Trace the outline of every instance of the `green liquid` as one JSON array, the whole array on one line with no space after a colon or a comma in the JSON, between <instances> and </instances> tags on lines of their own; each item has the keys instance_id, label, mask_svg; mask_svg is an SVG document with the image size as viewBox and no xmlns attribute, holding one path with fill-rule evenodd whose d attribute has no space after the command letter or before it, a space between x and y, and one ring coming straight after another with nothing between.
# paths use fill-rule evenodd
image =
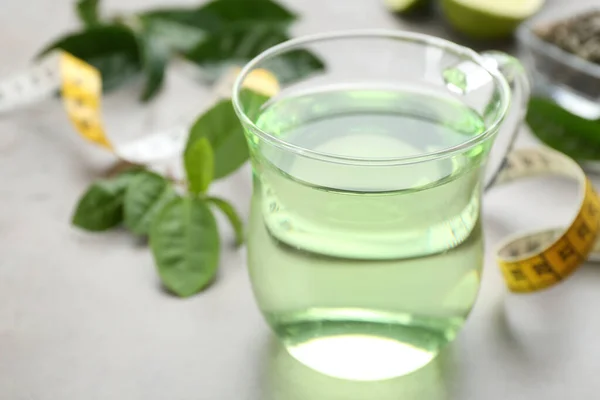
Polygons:
<instances>
[{"instance_id":1,"label":"green liquid","mask_svg":"<svg viewBox=\"0 0 600 400\"><path fill-rule=\"evenodd\" d=\"M347 379L374 381L410 373L431 361L443 346L455 338L477 297L483 260L483 244L479 221L481 165L488 151L488 143L481 144L451 158L404 166L360 166L327 162L292 154L255 139L249 134L255 176L249 238L249 266L254 292L261 310L290 353L301 362L325 374ZM401 157L426 153L460 144L485 130L484 122L474 111L453 100L413 91L339 89L285 98L267 106L256 122L260 128L298 146L333 155L361 158Z\"/></svg>"}]
</instances>

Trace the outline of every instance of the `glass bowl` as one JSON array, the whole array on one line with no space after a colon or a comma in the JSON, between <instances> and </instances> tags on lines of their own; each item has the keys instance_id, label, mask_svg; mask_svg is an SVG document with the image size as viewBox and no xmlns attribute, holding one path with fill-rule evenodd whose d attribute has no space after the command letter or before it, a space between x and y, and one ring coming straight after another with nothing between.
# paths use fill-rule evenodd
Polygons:
<instances>
[{"instance_id":1,"label":"glass bowl","mask_svg":"<svg viewBox=\"0 0 600 400\"><path fill-rule=\"evenodd\" d=\"M522 25L517 32L520 55L532 79L534 95L548 97L552 99L559 105L572 113L587 119L600 120L600 65L579 57L566 51L561 48L542 39L535 33L535 29L542 28L546 25L565 20L587 11L600 10L598 0L584 2L568 8L566 13L564 7L554 7L542 12ZM600 173L600 162L586 163L585 167Z\"/></svg>"}]
</instances>

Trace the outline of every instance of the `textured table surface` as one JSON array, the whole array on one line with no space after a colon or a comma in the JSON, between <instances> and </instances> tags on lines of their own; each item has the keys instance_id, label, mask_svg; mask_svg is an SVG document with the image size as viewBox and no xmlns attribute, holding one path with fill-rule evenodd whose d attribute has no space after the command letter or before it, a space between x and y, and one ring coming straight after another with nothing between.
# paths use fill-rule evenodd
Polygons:
<instances>
[{"instance_id":1,"label":"textured table surface","mask_svg":"<svg viewBox=\"0 0 600 400\"><path fill-rule=\"evenodd\" d=\"M481 296L460 338L431 365L409 376L381 383L351 383L324 377L298 364L277 346L254 304L245 267L245 250L234 250L226 239L218 282L204 293L187 300L176 299L160 289L148 248L120 230L106 235L88 235L68 225L73 206L83 189L111 165L111 158L74 135L57 101L51 101L0 118L0 400L142 400L339 400L368 399L529 400L596 399L600 390L600 340L600 267L589 264L582 267L571 279L551 290L528 296L508 295L493 259L493 248L504 235L533 225L546 226L564 223L571 216L576 198L571 185L558 181L535 181L498 189L486 195L484 220L488 247ZM56 35L77 26L68 0L2 0L0 7L0 74L24 68L38 49ZM434 25L401 22L387 13L377 0L287 0L288 4L304 16L294 29L296 34L355 28L414 29L446 37L447 31ZM170 124L184 105L197 104L199 110L207 105L207 95L180 76L169 76L169 88L159 100L144 108L135 104L136 90L126 90L108 98L105 105L111 132L138 133ZM247 215L251 176L247 166L230 178L215 185L214 192L231 199ZM105 2L109 11L121 11L160 2L140 0L110 1ZM577 1L552 0L547 7L572 7ZM229 227L220 219L223 235L233 237ZM526 131L522 133L520 143L534 142Z\"/></svg>"}]
</instances>

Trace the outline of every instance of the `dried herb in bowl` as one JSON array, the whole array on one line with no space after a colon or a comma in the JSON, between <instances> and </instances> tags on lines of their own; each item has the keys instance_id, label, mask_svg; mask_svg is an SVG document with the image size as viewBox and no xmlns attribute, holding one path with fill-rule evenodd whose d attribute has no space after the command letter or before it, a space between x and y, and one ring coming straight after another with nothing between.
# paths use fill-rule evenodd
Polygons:
<instances>
[{"instance_id":1,"label":"dried herb in bowl","mask_svg":"<svg viewBox=\"0 0 600 400\"><path fill-rule=\"evenodd\" d=\"M518 36L522 52L534 84L534 95L529 104L527 122L533 134L546 144L574 158L590 168L600 165L600 9L584 12L558 20L529 24L520 29Z\"/></svg>"},{"instance_id":2,"label":"dried herb in bowl","mask_svg":"<svg viewBox=\"0 0 600 400\"><path fill-rule=\"evenodd\" d=\"M520 46L527 65L534 80L536 92L553 98L558 101L569 97L586 103L582 108L578 103L572 107L560 104L574 113L582 109L581 117L596 119L600 118L600 9L595 9L568 16L560 20L553 20L528 24L521 28L518 35Z\"/></svg>"},{"instance_id":3,"label":"dried herb in bowl","mask_svg":"<svg viewBox=\"0 0 600 400\"><path fill-rule=\"evenodd\" d=\"M534 31L540 38L550 43L559 47L568 52L578 56L581 58L600 65L600 9L573 16L574 17L546 26L538 27Z\"/></svg>"}]
</instances>

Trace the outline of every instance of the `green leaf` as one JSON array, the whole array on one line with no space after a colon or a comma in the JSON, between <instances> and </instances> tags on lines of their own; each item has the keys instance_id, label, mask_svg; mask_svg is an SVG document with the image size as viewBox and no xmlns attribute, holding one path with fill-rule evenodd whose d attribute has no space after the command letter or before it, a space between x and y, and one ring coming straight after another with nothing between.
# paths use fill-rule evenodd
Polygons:
<instances>
[{"instance_id":1,"label":"green leaf","mask_svg":"<svg viewBox=\"0 0 600 400\"><path fill-rule=\"evenodd\" d=\"M191 129L185 151L187 154L191 145L202 138L207 138L212 147L214 155L214 179L219 179L226 176L241 166L248 158L248 151L243 130L234 112L231 100L222 100L201 116L194 124Z\"/></svg>"},{"instance_id":2,"label":"green leaf","mask_svg":"<svg viewBox=\"0 0 600 400\"><path fill-rule=\"evenodd\" d=\"M146 23L142 31L138 36L139 47L141 51L141 55L143 71L146 77L146 83L141 98L144 102L152 99L163 86L165 73L168 62L172 52L170 42L164 39L160 30L157 30L155 25L151 23Z\"/></svg>"},{"instance_id":3,"label":"green leaf","mask_svg":"<svg viewBox=\"0 0 600 400\"><path fill-rule=\"evenodd\" d=\"M138 74L141 69L141 59L136 38L134 34L129 28L118 25L95 26L87 30L67 35L50 44L41 54L42 55L56 49L62 49L87 62L94 66L101 72L103 81L103 89L108 90L116 88Z\"/></svg>"},{"instance_id":4,"label":"green leaf","mask_svg":"<svg viewBox=\"0 0 600 400\"><path fill-rule=\"evenodd\" d=\"M208 139L214 154L214 179L221 179L236 170L247 161L249 155L243 128L240 123L234 111L231 100L222 100L198 118L191 129L185 152L189 152L192 145L202 138ZM245 107L247 115L254 116L260 106L269 98L249 90L244 90L242 96L242 103L249 106Z\"/></svg>"},{"instance_id":5,"label":"green leaf","mask_svg":"<svg viewBox=\"0 0 600 400\"><path fill-rule=\"evenodd\" d=\"M546 98L535 97L530 100L527 117L527 121L534 134L542 141L548 145L578 160L600 160L600 122L585 119L571 113Z\"/></svg>"},{"instance_id":6,"label":"green leaf","mask_svg":"<svg viewBox=\"0 0 600 400\"><path fill-rule=\"evenodd\" d=\"M161 211L164 206L177 197L175 191L171 185L166 179L159 175L151 172L146 171L134 177L125 192L124 201L124 221L126 226L135 234L143 236L149 234L151 224L157 213Z\"/></svg>"},{"instance_id":7,"label":"green leaf","mask_svg":"<svg viewBox=\"0 0 600 400\"><path fill-rule=\"evenodd\" d=\"M197 194L205 193L213 179L215 167L214 154L209 140L205 137L201 137L186 146L184 157L184 164L186 171L188 183L188 191L193 194Z\"/></svg>"},{"instance_id":8,"label":"green leaf","mask_svg":"<svg viewBox=\"0 0 600 400\"><path fill-rule=\"evenodd\" d=\"M76 8L77 14L79 18L86 27L96 26L100 24L99 11L99 0L78 0L76 4Z\"/></svg>"},{"instance_id":9,"label":"green leaf","mask_svg":"<svg viewBox=\"0 0 600 400\"><path fill-rule=\"evenodd\" d=\"M126 171L115 178L99 180L91 185L79 201L72 219L72 223L78 227L90 231L104 231L119 225L123 220L123 202L125 191L139 171Z\"/></svg>"},{"instance_id":10,"label":"green leaf","mask_svg":"<svg viewBox=\"0 0 600 400\"><path fill-rule=\"evenodd\" d=\"M183 52L189 51L199 43L205 36L207 30L214 30L217 26L215 22L211 20L209 15L199 12L195 9L166 9L164 10L157 10L141 14L139 17L141 22L146 29L150 29L161 37L162 41L166 43L172 51Z\"/></svg>"},{"instance_id":11,"label":"green leaf","mask_svg":"<svg viewBox=\"0 0 600 400\"><path fill-rule=\"evenodd\" d=\"M217 0L200 7L183 7L153 10L138 15L144 21L157 22L168 25L172 28L169 36L176 42L190 42L184 35L194 32L214 33L233 26L264 24L284 28L296 19L296 15L274 1L268 0Z\"/></svg>"},{"instance_id":12,"label":"green leaf","mask_svg":"<svg viewBox=\"0 0 600 400\"><path fill-rule=\"evenodd\" d=\"M259 115L262 107L270 98L270 97L250 89L242 89L239 96L241 104L245 114L254 122Z\"/></svg>"},{"instance_id":13,"label":"green leaf","mask_svg":"<svg viewBox=\"0 0 600 400\"><path fill-rule=\"evenodd\" d=\"M157 216L152 225L150 236L150 244L159 274L164 285L175 294L182 297L187 297L199 292L209 284L214 278L218 267L220 246L216 222L212 213L205 201L195 197L176 198L167 204Z\"/></svg>"},{"instance_id":14,"label":"green leaf","mask_svg":"<svg viewBox=\"0 0 600 400\"><path fill-rule=\"evenodd\" d=\"M236 245L241 245L244 241L244 228L243 223L239 215L233 206L228 202L226 200L214 197L210 197L206 200L218 207L225 215L228 219L233 228L235 233Z\"/></svg>"},{"instance_id":15,"label":"green leaf","mask_svg":"<svg viewBox=\"0 0 600 400\"><path fill-rule=\"evenodd\" d=\"M219 30L228 25L240 25L244 24L249 25L260 23L279 26L284 29L287 25L295 20L297 16L276 2L269 0L215 0L200 8L198 11L209 16L209 18L219 24Z\"/></svg>"},{"instance_id":16,"label":"green leaf","mask_svg":"<svg viewBox=\"0 0 600 400\"><path fill-rule=\"evenodd\" d=\"M204 31L211 30L215 30L219 28L218 22L213 20L211 15L202 11L197 7L180 7L178 8L173 8L157 9L140 14L140 18L155 21L161 20L196 28Z\"/></svg>"},{"instance_id":17,"label":"green leaf","mask_svg":"<svg viewBox=\"0 0 600 400\"><path fill-rule=\"evenodd\" d=\"M219 32L209 36L193 49L184 55L187 59L204 68L209 80L216 80L224 68L233 65L243 65L259 54L273 46L289 39L279 28L267 25L253 25L249 26L236 27ZM300 79L324 69L324 65L322 61L307 50L297 49L282 54L263 64L262 67L270 70L276 75L279 82L284 84Z\"/></svg>"}]
</instances>

